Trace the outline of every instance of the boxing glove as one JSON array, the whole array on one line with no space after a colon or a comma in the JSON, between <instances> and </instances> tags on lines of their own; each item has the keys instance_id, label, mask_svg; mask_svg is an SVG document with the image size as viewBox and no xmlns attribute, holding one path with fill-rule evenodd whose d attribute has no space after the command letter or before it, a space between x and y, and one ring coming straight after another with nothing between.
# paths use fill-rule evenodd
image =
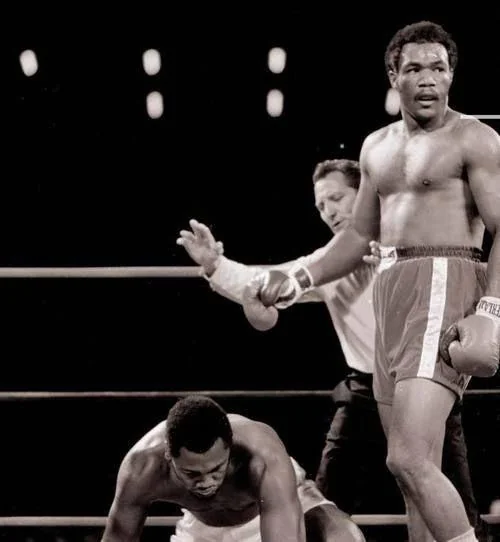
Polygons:
<instances>
[{"instance_id":1,"label":"boxing glove","mask_svg":"<svg viewBox=\"0 0 500 542\"><path fill-rule=\"evenodd\" d=\"M258 292L258 296L265 307L274 306L279 309L283 309L288 307L295 303L302 295L313 288L313 280L307 268L300 266L294 268L287 273L277 270L271 270L267 271L261 275L260 280L261 284Z\"/></svg>"},{"instance_id":2,"label":"boxing glove","mask_svg":"<svg viewBox=\"0 0 500 542\"><path fill-rule=\"evenodd\" d=\"M278 320L278 311L275 307L271 306L266 307L259 298L258 295L259 290L262 285L262 280L263 276L259 275L251 281L244 289L242 298L242 304L244 313L249 323L256 329L260 331L266 331L274 327Z\"/></svg>"},{"instance_id":3,"label":"boxing glove","mask_svg":"<svg viewBox=\"0 0 500 542\"><path fill-rule=\"evenodd\" d=\"M449 327L442 337L440 344L440 353L444 360L459 372L478 377L490 377L495 374L499 366L500 350L500 299L493 297L482 297L477 305L475 313L466 317Z\"/></svg>"}]
</instances>

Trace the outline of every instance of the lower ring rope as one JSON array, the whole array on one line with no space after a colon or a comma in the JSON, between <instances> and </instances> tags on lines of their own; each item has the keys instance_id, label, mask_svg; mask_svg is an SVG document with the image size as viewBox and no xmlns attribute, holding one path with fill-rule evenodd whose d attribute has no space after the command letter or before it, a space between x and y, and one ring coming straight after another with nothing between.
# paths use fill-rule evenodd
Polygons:
<instances>
[{"instance_id":1,"label":"lower ring rope","mask_svg":"<svg viewBox=\"0 0 500 542\"><path fill-rule=\"evenodd\" d=\"M258 398L320 397L330 397L333 392L329 390L210 390L198 391L183 390L175 391L0 391L0 401L35 400L60 399L92 399L137 398L141 399L174 398L197 394L215 397L249 397ZM500 389L478 389L474 390L466 390L464 395L495 395L500 395Z\"/></svg>"},{"instance_id":2,"label":"lower ring rope","mask_svg":"<svg viewBox=\"0 0 500 542\"><path fill-rule=\"evenodd\" d=\"M89 516L91 517L79 516L40 517L32 516L8 516L6 517L0 517L0 527L105 527L107 517L104 516ZM406 525L408 516L395 514L360 514L351 516L354 522L361 526L379 526ZM155 527L174 527L181 516L151 516L146 519L146 526ZM500 524L500 515L490 514L482 514L481 516L484 521L489 524Z\"/></svg>"}]
</instances>

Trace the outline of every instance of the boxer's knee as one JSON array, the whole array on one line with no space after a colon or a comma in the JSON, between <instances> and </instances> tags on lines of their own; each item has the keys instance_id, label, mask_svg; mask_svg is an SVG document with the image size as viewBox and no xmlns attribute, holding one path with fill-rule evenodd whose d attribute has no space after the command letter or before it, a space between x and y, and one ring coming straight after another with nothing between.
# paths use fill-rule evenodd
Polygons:
<instances>
[{"instance_id":1,"label":"boxer's knee","mask_svg":"<svg viewBox=\"0 0 500 542\"><path fill-rule=\"evenodd\" d=\"M306 528L307 542L365 542L365 538L362 532L350 516L334 505L324 504L310 509L305 515L305 524Z\"/></svg>"},{"instance_id":2,"label":"boxer's knee","mask_svg":"<svg viewBox=\"0 0 500 542\"><path fill-rule=\"evenodd\" d=\"M386 461L387 467L395 478L401 488L411 491L415 486L417 482L425 477L427 470L433 466L432 458L413 449L409 446L402 443L398 443L389 446Z\"/></svg>"}]
</instances>

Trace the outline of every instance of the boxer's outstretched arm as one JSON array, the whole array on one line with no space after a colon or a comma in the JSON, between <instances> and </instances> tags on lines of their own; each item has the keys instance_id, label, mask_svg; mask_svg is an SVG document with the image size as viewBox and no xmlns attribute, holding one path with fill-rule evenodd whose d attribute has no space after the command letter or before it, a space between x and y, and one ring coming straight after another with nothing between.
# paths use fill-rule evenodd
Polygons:
<instances>
[{"instance_id":1,"label":"boxer's outstretched arm","mask_svg":"<svg viewBox=\"0 0 500 542\"><path fill-rule=\"evenodd\" d=\"M208 278L211 288L219 294L235 302L242 304L244 299L244 295L245 289L251 281L253 279L264 271L265 267L246 265L224 257L222 257L218 266L214 273ZM309 259L308 256L297 260L267 267L285 272L289 270L298 263L306 266ZM323 301L323 297L315 290L311 290L303 295L297 302L319 302Z\"/></svg>"},{"instance_id":2,"label":"boxer's outstretched arm","mask_svg":"<svg viewBox=\"0 0 500 542\"><path fill-rule=\"evenodd\" d=\"M332 239L325 247L322 256L311 263L307 267L314 286L320 286L344 276L353 271L362 261L364 256L370 252L369 244L371 240L379 238L380 224L380 206L378 194L372 183L366 163L366 154L371 145L372 137L368 136L363 145L360 156L361 179L359 191L356 198L353 211L353 221L351 225Z\"/></svg>"},{"instance_id":3,"label":"boxer's outstretched arm","mask_svg":"<svg viewBox=\"0 0 500 542\"><path fill-rule=\"evenodd\" d=\"M209 227L193 218L189 223L191 230L181 230L176 243L184 248L193 261L202 267L204 276L209 282L212 289L219 294L239 304L243 304L245 288L255 277L264 271L264 267L248 265L226 258L223 254L223 244L215 239ZM288 262L266 267L288 271L292 266L298 264L307 265L309 259L315 257L315 252L311 255ZM322 297L312 290L304 295L304 299L299 301L322 301Z\"/></svg>"}]
</instances>

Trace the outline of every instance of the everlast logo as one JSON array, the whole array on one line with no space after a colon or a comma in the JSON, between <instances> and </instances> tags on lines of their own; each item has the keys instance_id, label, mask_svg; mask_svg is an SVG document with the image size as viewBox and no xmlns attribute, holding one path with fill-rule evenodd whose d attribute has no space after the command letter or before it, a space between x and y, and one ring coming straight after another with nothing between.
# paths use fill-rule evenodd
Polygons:
<instances>
[{"instance_id":1,"label":"everlast logo","mask_svg":"<svg viewBox=\"0 0 500 542\"><path fill-rule=\"evenodd\" d=\"M500 303L491 302L486 299L481 299L478 304L477 309L477 311L481 311L495 316L499 318L500 318Z\"/></svg>"}]
</instances>

